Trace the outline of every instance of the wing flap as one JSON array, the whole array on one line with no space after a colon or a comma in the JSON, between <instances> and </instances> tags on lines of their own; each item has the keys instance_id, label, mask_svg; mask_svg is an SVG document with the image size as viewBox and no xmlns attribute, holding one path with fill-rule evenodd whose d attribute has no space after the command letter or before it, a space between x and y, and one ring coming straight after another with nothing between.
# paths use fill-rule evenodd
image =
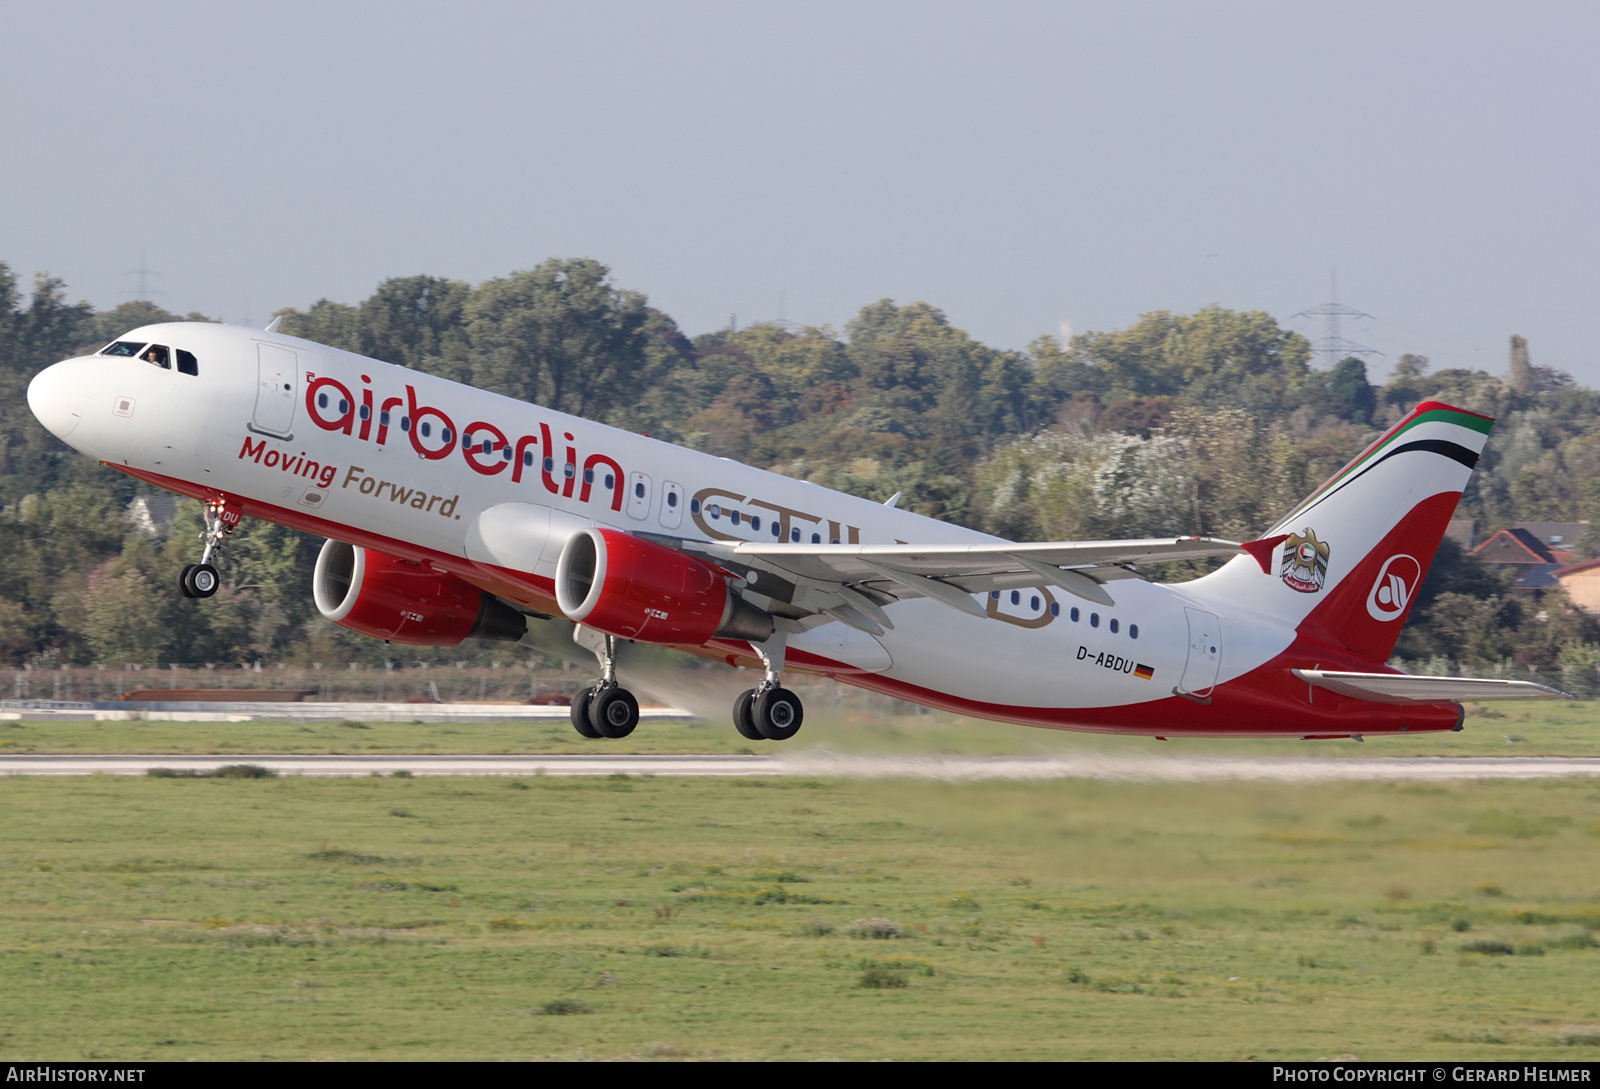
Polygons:
<instances>
[{"instance_id":1,"label":"wing flap","mask_svg":"<svg viewBox=\"0 0 1600 1089\"><path fill-rule=\"evenodd\" d=\"M1482 701L1491 700L1567 698L1566 694L1547 686L1525 681L1478 678L1420 676L1401 674L1344 672L1300 669L1292 669L1293 674L1310 684L1356 698L1382 703L1406 703L1420 701Z\"/></svg>"}]
</instances>

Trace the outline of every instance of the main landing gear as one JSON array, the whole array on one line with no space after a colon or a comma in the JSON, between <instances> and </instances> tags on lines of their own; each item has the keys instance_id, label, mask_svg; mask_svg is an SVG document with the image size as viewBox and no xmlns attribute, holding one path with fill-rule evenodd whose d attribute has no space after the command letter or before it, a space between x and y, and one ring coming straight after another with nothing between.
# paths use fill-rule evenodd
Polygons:
<instances>
[{"instance_id":1,"label":"main landing gear","mask_svg":"<svg viewBox=\"0 0 1600 1089\"><path fill-rule=\"evenodd\" d=\"M740 694L735 701L733 709L734 724L740 735L749 740L788 740L798 732L803 722L803 706L797 694L780 686L778 675L784 665L785 645L781 636L775 636L764 649L761 644L751 644L761 658L766 670L761 684Z\"/></svg>"},{"instance_id":2,"label":"main landing gear","mask_svg":"<svg viewBox=\"0 0 1600 1089\"><path fill-rule=\"evenodd\" d=\"M572 698L571 721L578 734L591 739L621 739L632 733L640 719L637 699L627 690L618 685L615 674L615 638L580 626L574 631L574 641L595 653L601 667L601 678L594 687L584 690Z\"/></svg>"},{"instance_id":3,"label":"main landing gear","mask_svg":"<svg viewBox=\"0 0 1600 1089\"><path fill-rule=\"evenodd\" d=\"M188 598L209 598L216 593L220 585L220 576L212 561L221 551L224 539L239 522L238 508L231 508L222 500L211 500L204 503L203 510L206 527L201 536L204 546L201 562L197 564L187 564L181 569L178 580L180 592Z\"/></svg>"}]
</instances>

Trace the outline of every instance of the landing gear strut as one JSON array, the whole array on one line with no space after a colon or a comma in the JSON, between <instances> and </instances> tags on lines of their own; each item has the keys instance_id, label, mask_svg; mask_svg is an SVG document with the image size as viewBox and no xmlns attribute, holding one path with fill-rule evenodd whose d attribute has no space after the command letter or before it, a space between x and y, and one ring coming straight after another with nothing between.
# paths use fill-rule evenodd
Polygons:
<instances>
[{"instance_id":1,"label":"landing gear strut","mask_svg":"<svg viewBox=\"0 0 1600 1089\"><path fill-rule=\"evenodd\" d=\"M631 693L617 684L615 672L615 639L579 625L574 633L574 641L595 653L600 665L601 676L596 685L577 694L573 699L571 707L571 722L581 736L592 739L621 739L632 733L640 719L637 701Z\"/></svg>"},{"instance_id":2,"label":"landing gear strut","mask_svg":"<svg viewBox=\"0 0 1600 1089\"><path fill-rule=\"evenodd\" d=\"M740 735L750 740L788 740L798 732L803 722L803 706L797 694L780 686L778 674L783 668L786 648L783 633L776 633L764 645L752 642L751 646L761 658L765 667L765 675L761 684L740 694L733 707L734 724Z\"/></svg>"},{"instance_id":3,"label":"landing gear strut","mask_svg":"<svg viewBox=\"0 0 1600 1089\"><path fill-rule=\"evenodd\" d=\"M180 592L188 598L208 598L216 593L220 585L220 577L212 561L221 551L225 538L239 522L239 512L222 500L208 500L202 505L206 527L200 536L204 546L201 562L197 564L187 564L181 569L178 581Z\"/></svg>"}]
</instances>

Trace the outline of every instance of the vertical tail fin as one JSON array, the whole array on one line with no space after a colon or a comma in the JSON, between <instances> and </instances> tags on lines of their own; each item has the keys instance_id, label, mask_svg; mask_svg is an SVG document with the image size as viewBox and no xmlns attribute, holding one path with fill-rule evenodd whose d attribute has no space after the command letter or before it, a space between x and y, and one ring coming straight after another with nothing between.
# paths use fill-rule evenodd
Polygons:
<instances>
[{"instance_id":1,"label":"vertical tail fin","mask_svg":"<svg viewBox=\"0 0 1600 1089\"><path fill-rule=\"evenodd\" d=\"M1262 537L1288 536L1275 550L1265 576L1255 558L1239 556L1218 571L1188 585L1194 595L1272 615L1297 627L1310 626L1373 662L1388 658L1494 422L1491 418L1436 402L1424 402L1298 505Z\"/></svg>"}]
</instances>

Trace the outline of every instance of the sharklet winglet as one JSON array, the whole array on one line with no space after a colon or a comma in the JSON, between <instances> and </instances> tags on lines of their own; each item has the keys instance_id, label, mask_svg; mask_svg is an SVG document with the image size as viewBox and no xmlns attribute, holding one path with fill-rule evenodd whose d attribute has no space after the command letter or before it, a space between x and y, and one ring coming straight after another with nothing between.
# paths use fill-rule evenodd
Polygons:
<instances>
[{"instance_id":1,"label":"sharklet winglet","mask_svg":"<svg viewBox=\"0 0 1600 1089\"><path fill-rule=\"evenodd\" d=\"M1271 574L1270 566L1272 558L1278 546L1288 539L1289 534L1282 534L1241 543L1240 547L1246 552L1256 559L1264 574Z\"/></svg>"}]
</instances>

